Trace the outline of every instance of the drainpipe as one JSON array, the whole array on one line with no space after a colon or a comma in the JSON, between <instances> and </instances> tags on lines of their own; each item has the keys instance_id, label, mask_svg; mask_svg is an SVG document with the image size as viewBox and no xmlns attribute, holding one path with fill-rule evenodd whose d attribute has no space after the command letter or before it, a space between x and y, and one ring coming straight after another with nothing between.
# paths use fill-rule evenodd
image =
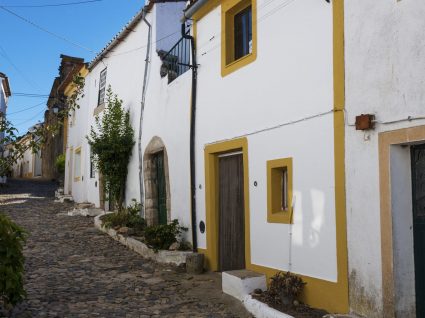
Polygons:
<instances>
[{"instance_id":1,"label":"drainpipe","mask_svg":"<svg viewBox=\"0 0 425 318\"><path fill-rule=\"evenodd\" d=\"M191 6L183 12L183 16L181 20L182 24L183 23L188 19L191 19L194 13L199 10L202 6L208 2L210 0L198 0Z\"/></svg>"},{"instance_id":2,"label":"drainpipe","mask_svg":"<svg viewBox=\"0 0 425 318\"><path fill-rule=\"evenodd\" d=\"M147 88L148 76L148 70L150 57L151 45L151 24L146 20L147 8L145 7L142 13L142 19L148 27L148 32L147 49L146 54L144 75L142 92L141 107L140 115L139 132L138 144L139 162L139 178L140 198L140 202L141 206L140 215L145 218L144 190L143 177L143 159L142 142L141 137L142 139L143 118L145 103L146 92Z\"/></svg>"},{"instance_id":3,"label":"drainpipe","mask_svg":"<svg viewBox=\"0 0 425 318\"><path fill-rule=\"evenodd\" d=\"M196 108L197 86L197 65L196 56L195 41L192 35L186 35L185 25L183 22L181 27L182 37L191 41L192 67L192 78L191 101L191 111L190 134L190 177L191 199L191 211L192 231L192 235L193 251L197 253L197 231L196 208L196 186L195 163L195 137L196 115Z\"/></svg>"}]
</instances>

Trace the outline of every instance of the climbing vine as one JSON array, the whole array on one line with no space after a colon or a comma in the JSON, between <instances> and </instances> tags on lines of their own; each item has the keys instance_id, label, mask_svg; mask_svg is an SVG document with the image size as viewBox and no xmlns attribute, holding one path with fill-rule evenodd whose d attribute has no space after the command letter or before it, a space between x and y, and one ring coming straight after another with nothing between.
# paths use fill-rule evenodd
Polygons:
<instances>
[{"instance_id":1,"label":"climbing vine","mask_svg":"<svg viewBox=\"0 0 425 318\"><path fill-rule=\"evenodd\" d=\"M110 85L107 91L106 107L101 116L96 116L95 121L95 125L91 127L90 135L87 138L93 154L93 160L97 169L103 176L105 194L109 195L109 199L120 212L123 208L123 204L125 196L125 189L128 170L128 164L132 153L132 149L135 143L133 138L134 132L130 122L130 116L129 111L124 110L121 100L112 90Z\"/></svg>"}]
</instances>

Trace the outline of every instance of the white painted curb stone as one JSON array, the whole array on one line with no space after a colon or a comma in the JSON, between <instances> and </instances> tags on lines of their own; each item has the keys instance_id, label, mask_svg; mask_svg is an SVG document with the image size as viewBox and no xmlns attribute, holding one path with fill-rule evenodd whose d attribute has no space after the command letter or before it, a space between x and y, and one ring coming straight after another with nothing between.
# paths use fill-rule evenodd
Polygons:
<instances>
[{"instance_id":1,"label":"white painted curb stone","mask_svg":"<svg viewBox=\"0 0 425 318\"><path fill-rule=\"evenodd\" d=\"M294 317L287 314L281 312L270 307L266 304L259 301L253 298L252 297L251 295L247 295L243 300L243 304L247 310L257 318L294 318Z\"/></svg>"}]
</instances>

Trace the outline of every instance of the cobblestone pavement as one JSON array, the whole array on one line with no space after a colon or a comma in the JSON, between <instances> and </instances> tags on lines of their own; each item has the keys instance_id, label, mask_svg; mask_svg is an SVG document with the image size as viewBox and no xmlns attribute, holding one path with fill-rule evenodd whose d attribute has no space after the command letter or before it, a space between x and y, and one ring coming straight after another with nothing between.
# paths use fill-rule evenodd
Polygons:
<instances>
[{"instance_id":1,"label":"cobblestone pavement","mask_svg":"<svg viewBox=\"0 0 425 318\"><path fill-rule=\"evenodd\" d=\"M54 184L48 182L34 181L10 180L8 187L0 188L0 211L8 214L11 218L30 232L25 249L26 263L26 272L25 287L28 294L27 299L14 310L14 317L250 317L239 302L221 292L220 279L219 274L211 273L200 275L189 275L178 268L157 264L141 257L94 228L92 218L77 216L72 217L62 214L71 209L72 205L54 203Z\"/></svg>"}]
</instances>

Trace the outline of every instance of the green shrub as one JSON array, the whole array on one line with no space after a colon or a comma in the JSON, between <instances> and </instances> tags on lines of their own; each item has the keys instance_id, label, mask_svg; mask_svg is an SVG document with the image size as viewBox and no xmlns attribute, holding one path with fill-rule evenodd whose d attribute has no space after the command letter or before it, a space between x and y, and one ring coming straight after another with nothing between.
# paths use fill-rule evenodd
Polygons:
<instances>
[{"instance_id":1,"label":"green shrub","mask_svg":"<svg viewBox=\"0 0 425 318\"><path fill-rule=\"evenodd\" d=\"M109 228L114 228L125 227L132 228L135 232L135 234L141 234L144 230L146 226L146 221L139 215L140 209L140 203L133 199L133 203L126 208L120 211L102 216L101 218L104 227Z\"/></svg>"},{"instance_id":2,"label":"green shrub","mask_svg":"<svg viewBox=\"0 0 425 318\"><path fill-rule=\"evenodd\" d=\"M290 272L278 272L271 278L269 290L265 293L266 295L266 299L271 303L277 304L292 305L294 300L301 294L303 290L306 283L302 279L301 277Z\"/></svg>"},{"instance_id":3,"label":"green shrub","mask_svg":"<svg viewBox=\"0 0 425 318\"><path fill-rule=\"evenodd\" d=\"M5 215L0 213L0 301L4 303L6 306L15 305L21 301L26 295L23 284L24 272L24 265L23 246L26 240L27 233L20 227L13 222Z\"/></svg>"},{"instance_id":4,"label":"green shrub","mask_svg":"<svg viewBox=\"0 0 425 318\"><path fill-rule=\"evenodd\" d=\"M179 221L176 219L169 224L163 225L158 225L147 227L145 230L145 241L148 246L152 248L156 251L161 250L168 250L170 246L174 243L178 241L179 236L184 232L188 230L187 228L179 225Z\"/></svg>"},{"instance_id":5,"label":"green shrub","mask_svg":"<svg viewBox=\"0 0 425 318\"><path fill-rule=\"evenodd\" d=\"M57 169L57 170L61 175L64 174L65 170L65 154L61 154L56 158L55 165Z\"/></svg>"}]
</instances>

